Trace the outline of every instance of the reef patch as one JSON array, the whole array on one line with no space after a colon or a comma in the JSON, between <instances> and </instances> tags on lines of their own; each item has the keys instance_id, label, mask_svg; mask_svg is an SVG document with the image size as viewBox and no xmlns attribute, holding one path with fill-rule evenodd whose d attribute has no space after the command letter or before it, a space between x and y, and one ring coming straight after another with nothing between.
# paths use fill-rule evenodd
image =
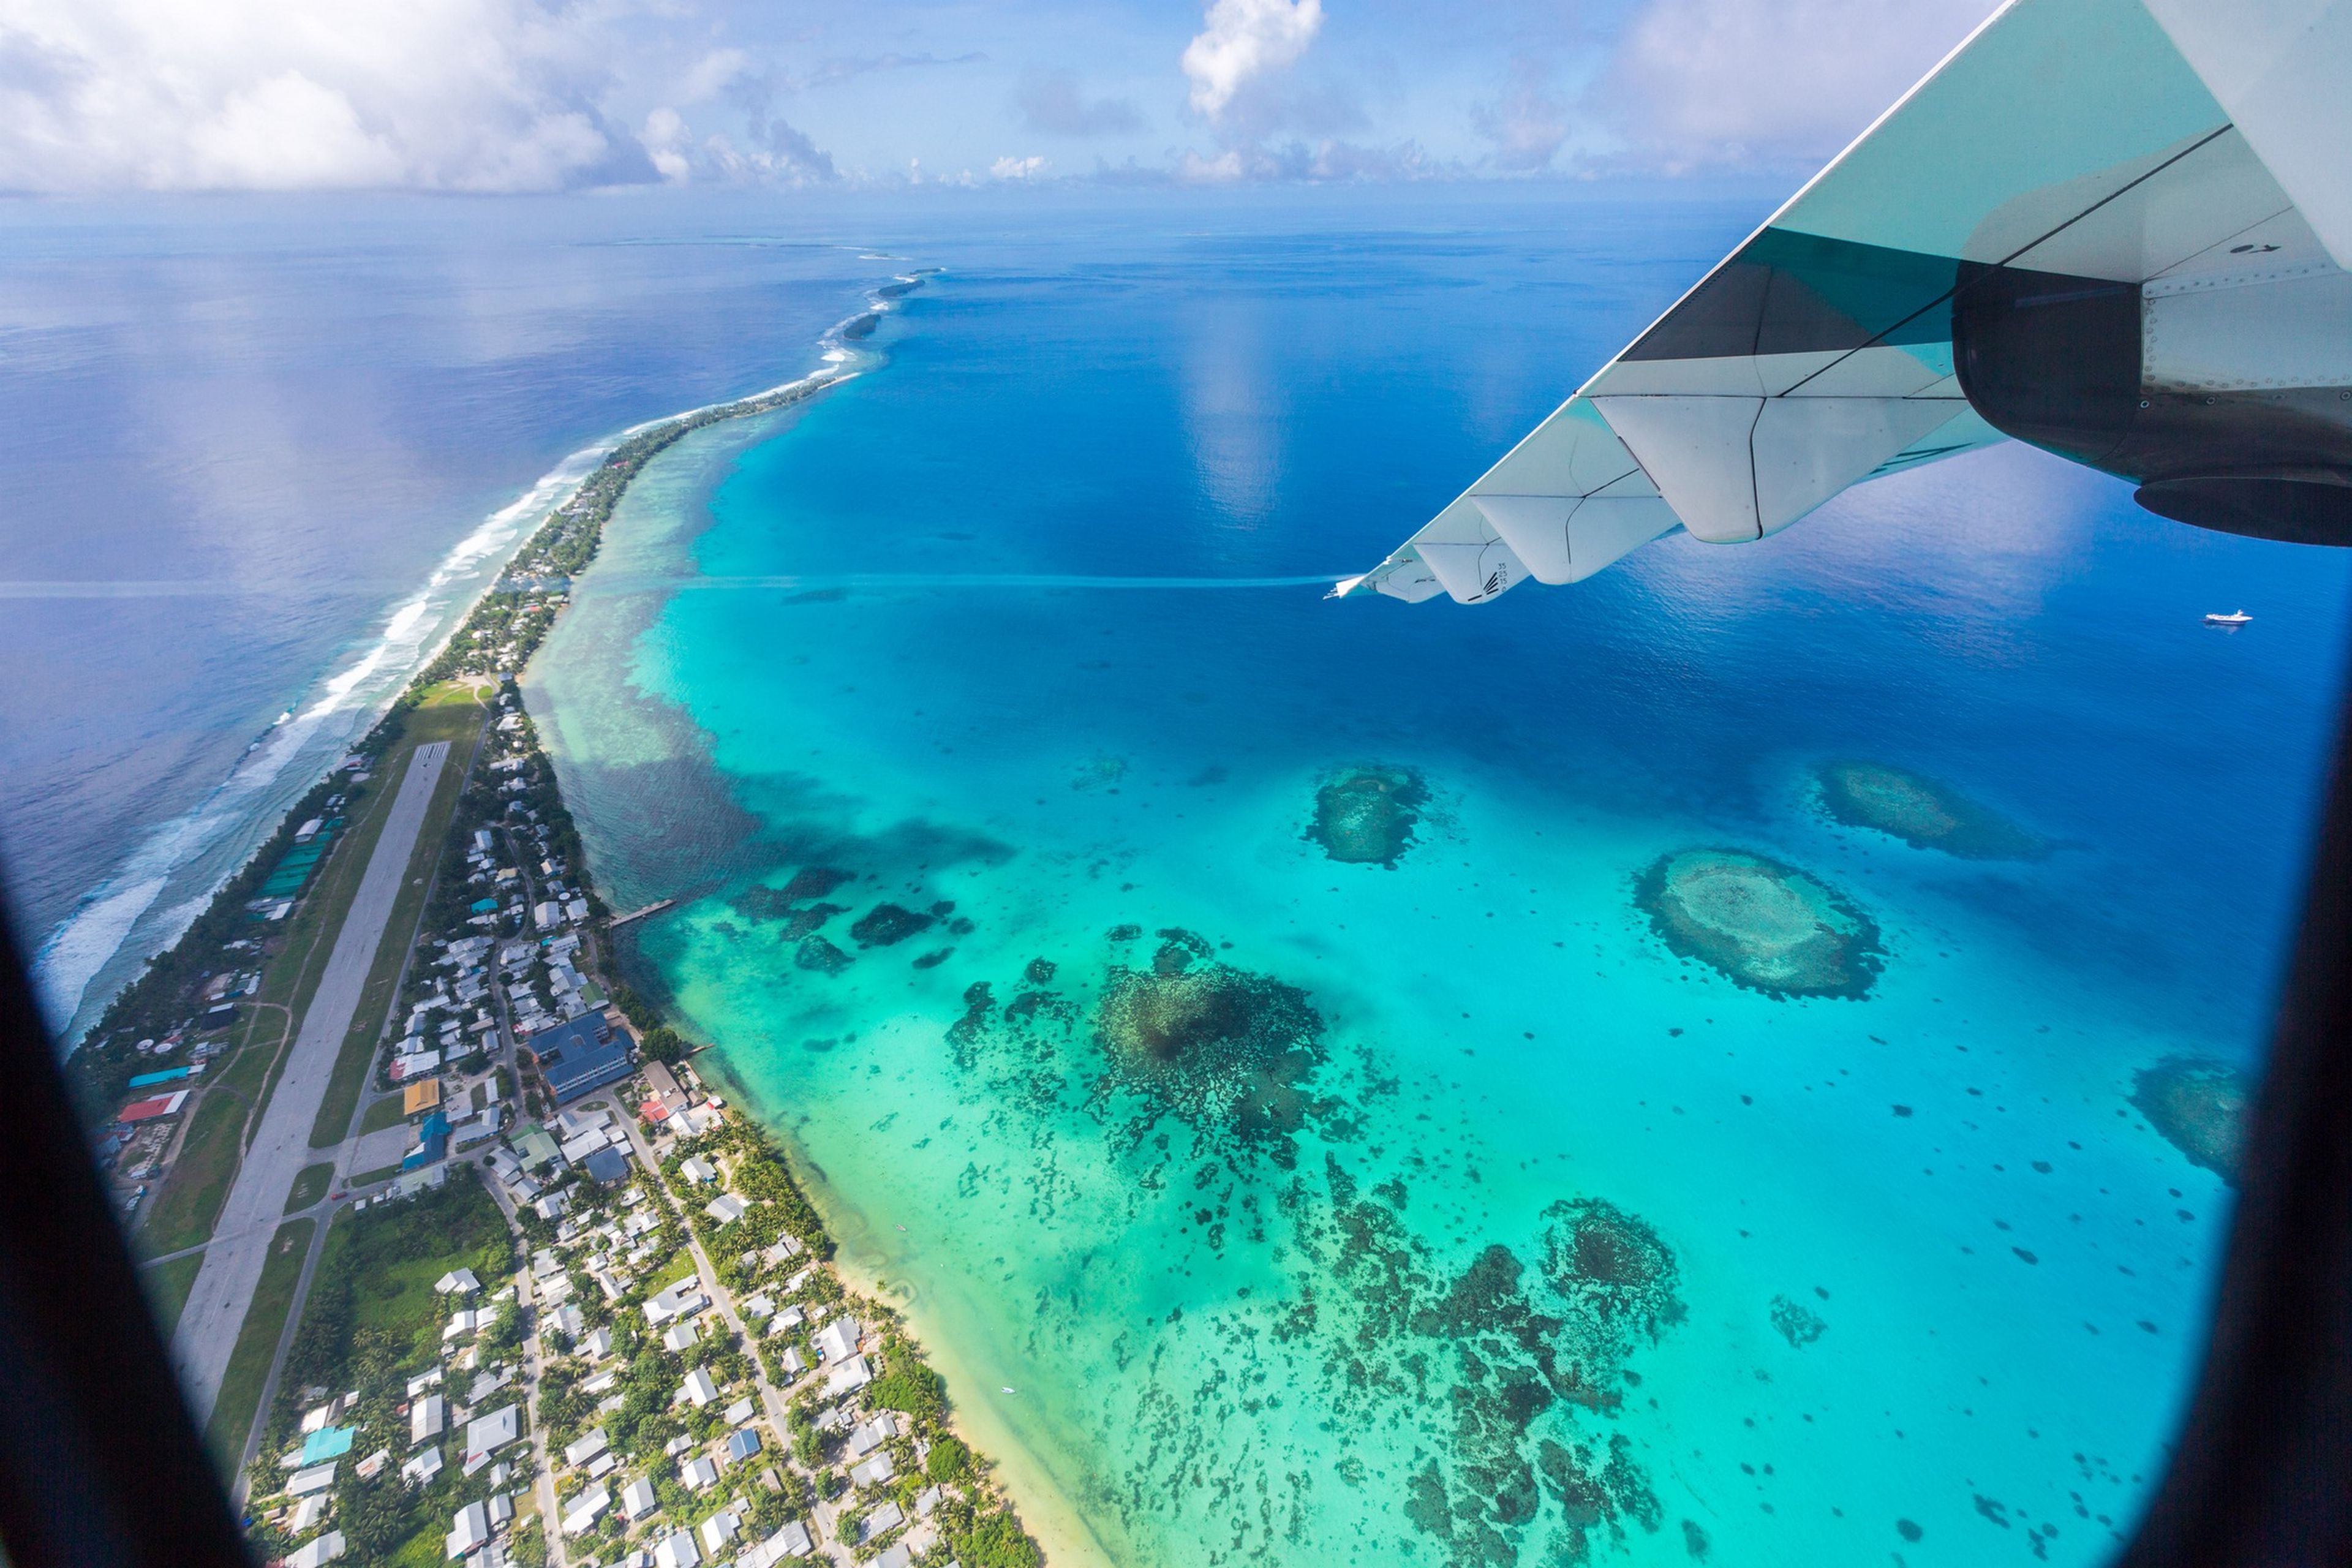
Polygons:
<instances>
[{"instance_id":1,"label":"reef patch","mask_svg":"<svg viewBox=\"0 0 2352 1568\"><path fill-rule=\"evenodd\" d=\"M803 940L795 949L794 961L798 968L831 975L837 975L854 962L853 958L822 936L812 935Z\"/></svg>"},{"instance_id":2,"label":"reef patch","mask_svg":"<svg viewBox=\"0 0 2352 1568\"><path fill-rule=\"evenodd\" d=\"M789 942L798 941L814 933L835 915L846 912L845 907L820 901L803 909L795 909L784 916L781 939Z\"/></svg>"},{"instance_id":3,"label":"reef patch","mask_svg":"<svg viewBox=\"0 0 2352 1568\"><path fill-rule=\"evenodd\" d=\"M1393 869L1400 857L1409 848L1430 794L1418 773L1403 767L1368 766L1346 770L1327 779L1317 791L1314 818L1305 837L1322 847L1329 858L1350 864L1377 864Z\"/></svg>"},{"instance_id":4,"label":"reef patch","mask_svg":"<svg viewBox=\"0 0 2352 1568\"><path fill-rule=\"evenodd\" d=\"M1992 860L2033 860L2047 858L2051 844L1938 781L1885 763L1837 760L1820 763L1813 770L1822 808L1834 822L1884 833L1916 847L1936 849L1964 858Z\"/></svg>"},{"instance_id":5,"label":"reef patch","mask_svg":"<svg viewBox=\"0 0 2352 1568\"><path fill-rule=\"evenodd\" d=\"M2194 1164L2212 1172L2235 1186L2253 1085L2247 1074L2236 1067L2209 1058L2168 1058L2138 1072L2130 1101L2151 1125Z\"/></svg>"},{"instance_id":6,"label":"reef patch","mask_svg":"<svg viewBox=\"0 0 2352 1568\"><path fill-rule=\"evenodd\" d=\"M851 925L850 933L860 947L891 946L931 927L939 916L912 910L890 902L878 904Z\"/></svg>"},{"instance_id":7,"label":"reef patch","mask_svg":"<svg viewBox=\"0 0 2352 1568\"><path fill-rule=\"evenodd\" d=\"M1827 1323L1810 1309L1784 1296L1776 1296L1771 1300L1769 1315L1773 1327L1793 1348L1801 1349L1819 1339L1827 1331Z\"/></svg>"},{"instance_id":8,"label":"reef patch","mask_svg":"<svg viewBox=\"0 0 2352 1568\"><path fill-rule=\"evenodd\" d=\"M1729 849L1690 849L1666 854L1635 878L1635 900L1665 945L1678 955L1705 963L1742 986L1774 997L1821 996L1859 1000L1867 994L1884 963L1875 924L1847 899L1808 874L1761 855Z\"/></svg>"},{"instance_id":9,"label":"reef patch","mask_svg":"<svg viewBox=\"0 0 2352 1568\"><path fill-rule=\"evenodd\" d=\"M1311 1101L1306 1087L1323 1059L1322 1021L1299 987L1194 955L1192 944L1170 941L1149 971L1114 965L1107 973L1093 1018L1093 1036L1105 1067L1097 1098L1125 1090L1141 1098L1154 1112L1175 1115L1212 1140L1284 1150L1304 1121Z\"/></svg>"}]
</instances>

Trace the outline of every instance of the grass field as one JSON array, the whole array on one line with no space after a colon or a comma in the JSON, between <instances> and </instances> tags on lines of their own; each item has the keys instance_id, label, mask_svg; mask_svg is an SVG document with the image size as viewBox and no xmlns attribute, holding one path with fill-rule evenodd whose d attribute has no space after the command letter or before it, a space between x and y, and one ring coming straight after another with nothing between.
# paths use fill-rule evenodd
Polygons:
<instances>
[{"instance_id":1,"label":"grass field","mask_svg":"<svg viewBox=\"0 0 2352 1568\"><path fill-rule=\"evenodd\" d=\"M395 1093L383 1096L371 1101L362 1111L358 1130L362 1134L376 1131L400 1123L404 1120L403 1096Z\"/></svg>"},{"instance_id":2,"label":"grass field","mask_svg":"<svg viewBox=\"0 0 2352 1568\"><path fill-rule=\"evenodd\" d=\"M648 1293L655 1292L678 1281L693 1276L698 1271L690 1249L682 1247L671 1262L651 1278L647 1285Z\"/></svg>"},{"instance_id":3,"label":"grass field","mask_svg":"<svg viewBox=\"0 0 2352 1568\"><path fill-rule=\"evenodd\" d=\"M236 1171L249 1100L217 1082L205 1096L184 1139L180 1153L149 1205L137 1233L138 1245L151 1255L163 1255L205 1242Z\"/></svg>"},{"instance_id":4,"label":"grass field","mask_svg":"<svg viewBox=\"0 0 2352 1568\"><path fill-rule=\"evenodd\" d=\"M333 1173L333 1164L330 1162L306 1166L298 1175L291 1188L283 1212L289 1214L310 1207L324 1196L330 1189Z\"/></svg>"},{"instance_id":5,"label":"grass field","mask_svg":"<svg viewBox=\"0 0 2352 1568\"><path fill-rule=\"evenodd\" d=\"M306 1217L283 1224L276 1235L226 1368L206 1433L207 1446L225 1477L235 1475L288 1317L316 1223Z\"/></svg>"},{"instance_id":6,"label":"grass field","mask_svg":"<svg viewBox=\"0 0 2352 1568\"><path fill-rule=\"evenodd\" d=\"M346 1186L353 1190L366 1187L380 1182L388 1181L401 1174L400 1167L396 1165L373 1171L352 1173Z\"/></svg>"},{"instance_id":7,"label":"grass field","mask_svg":"<svg viewBox=\"0 0 2352 1568\"><path fill-rule=\"evenodd\" d=\"M168 1341L173 1333L203 1261L203 1253L196 1252L164 1263L148 1266L141 1269L140 1278L160 1332Z\"/></svg>"},{"instance_id":8,"label":"grass field","mask_svg":"<svg viewBox=\"0 0 2352 1568\"><path fill-rule=\"evenodd\" d=\"M342 1142L367 1080L368 1069L390 1010L456 808L488 713L470 688L447 683L434 689L410 715L397 763L404 770L414 746L437 741L448 742L452 748L411 856L407 875L389 919L352 1026L343 1041L310 1139L313 1148L328 1148Z\"/></svg>"}]
</instances>

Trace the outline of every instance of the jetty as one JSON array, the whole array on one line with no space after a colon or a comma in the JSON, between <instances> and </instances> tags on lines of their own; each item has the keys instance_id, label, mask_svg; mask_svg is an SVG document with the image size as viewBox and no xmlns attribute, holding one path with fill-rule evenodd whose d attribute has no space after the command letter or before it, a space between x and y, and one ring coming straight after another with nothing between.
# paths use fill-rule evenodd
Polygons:
<instances>
[{"instance_id":1,"label":"jetty","mask_svg":"<svg viewBox=\"0 0 2352 1568\"><path fill-rule=\"evenodd\" d=\"M631 911L612 917L608 923L608 929L616 929L632 922L656 914L672 907L676 902L675 899L664 898Z\"/></svg>"}]
</instances>

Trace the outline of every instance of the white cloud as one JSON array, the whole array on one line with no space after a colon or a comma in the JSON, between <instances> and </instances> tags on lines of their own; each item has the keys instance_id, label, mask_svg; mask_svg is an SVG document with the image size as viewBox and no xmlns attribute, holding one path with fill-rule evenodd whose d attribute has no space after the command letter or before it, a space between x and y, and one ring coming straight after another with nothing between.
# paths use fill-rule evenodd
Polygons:
<instances>
[{"instance_id":1,"label":"white cloud","mask_svg":"<svg viewBox=\"0 0 2352 1568\"><path fill-rule=\"evenodd\" d=\"M1320 0L1214 0L1205 14L1203 30L1191 40L1181 58L1181 68L1191 80L1190 102L1194 110L1213 120L1221 116L1241 89L1254 78L1291 66L1303 56L1319 32L1323 19Z\"/></svg>"},{"instance_id":2,"label":"white cloud","mask_svg":"<svg viewBox=\"0 0 2352 1568\"><path fill-rule=\"evenodd\" d=\"M989 170L990 177L1002 181L1025 181L1041 177L1050 165L1045 158L1034 155L1018 158L1008 155L998 157Z\"/></svg>"},{"instance_id":3,"label":"white cloud","mask_svg":"<svg viewBox=\"0 0 2352 1568\"><path fill-rule=\"evenodd\" d=\"M1807 163L1832 154L1867 126L1994 8L1994 0L1650 0L1632 21L1593 94L1593 102L1623 142L1632 163L1671 170L1754 163Z\"/></svg>"},{"instance_id":4,"label":"white cloud","mask_svg":"<svg viewBox=\"0 0 2352 1568\"><path fill-rule=\"evenodd\" d=\"M732 47L709 51L687 72L678 95L683 101L695 102L709 99L724 89L751 68L750 57L741 49Z\"/></svg>"},{"instance_id":5,"label":"white cloud","mask_svg":"<svg viewBox=\"0 0 2352 1568\"><path fill-rule=\"evenodd\" d=\"M663 105L647 114L641 138L656 171L666 182L681 183L691 177L692 166L688 151L690 129L677 110Z\"/></svg>"},{"instance_id":6,"label":"white cloud","mask_svg":"<svg viewBox=\"0 0 2352 1568\"><path fill-rule=\"evenodd\" d=\"M516 0L9 0L0 14L0 187L25 190L416 187L477 191L541 190L648 177L653 172L635 140L611 128L597 103L604 41L595 16Z\"/></svg>"},{"instance_id":7,"label":"white cloud","mask_svg":"<svg viewBox=\"0 0 2352 1568\"><path fill-rule=\"evenodd\" d=\"M1501 169L1516 173L1531 173L1549 169L1570 136L1571 126L1567 109L1551 95L1546 71L1534 60L1523 57L1514 61L1507 90L1498 101L1480 101L1472 106L1472 122L1480 134L1496 143L1495 163Z\"/></svg>"}]
</instances>

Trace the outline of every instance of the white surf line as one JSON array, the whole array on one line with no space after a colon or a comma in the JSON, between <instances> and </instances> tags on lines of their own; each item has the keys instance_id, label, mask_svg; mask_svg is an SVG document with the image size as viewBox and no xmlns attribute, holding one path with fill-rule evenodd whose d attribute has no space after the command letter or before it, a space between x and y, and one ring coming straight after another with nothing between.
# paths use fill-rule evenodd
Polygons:
<instances>
[{"instance_id":1,"label":"white surf line","mask_svg":"<svg viewBox=\"0 0 2352 1568\"><path fill-rule=\"evenodd\" d=\"M65 1030L83 1011L89 986L123 947L176 876L234 833L257 834L273 816L265 806L287 769L305 758L321 773L330 755L394 697L412 671L429 660L463 616L457 595L467 581L518 547L548 508L562 503L595 468L618 438L572 452L516 500L484 520L446 553L426 580L384 615L373 641L308 693L246 751L218 784L180 816L148 828L130 854L47 935L35 959L36 980L53 1026ZM236 868L229 865L208 886L192 889L140 936L149 952L162 952L181 936ZM97 584L75 584L61 597L141 597L147 593L101 594Z\"/></svg>"},{"instance_id":2,"label":"white surf line","mask_svg":"<svg viewBox=\"0 0 2352 1568\"><path fill-rule=\"evenodd\" d=\"M894 311L901 300L869 297L860 310L827 329L816 341L824 367L753 393L648 419L570 454L514 501L494 513L446 553L423 587L391 611L375 643L304 699L246 752L221 783L181 816L146 829L137 845L45 938L34 957L34 977L44 1012L69 1051L77 1044L90 986L137 933L147 954L161 953L176 942L237 868L233 864L138 931L175 876L236 831L257 835L273 816L257 805L315 737L323 742L314 761L324 773L325 740L347 739L386 708L414 673L436 658L481 594L461 604L438 598L456 583L514 554L551 510L569 500L618 446L641 432L704 413L793 391L811 396L865 374L881 362L877 354L844 346L839 331L863 315ZM183 597L251 591L214 583L191 584L134 580L124 583L23 581L0 584L0 599ZM441 635L427 647L425 639L438 622ZM320 738L330 719L338 726Z\"/></svg>"}]
</instances>

